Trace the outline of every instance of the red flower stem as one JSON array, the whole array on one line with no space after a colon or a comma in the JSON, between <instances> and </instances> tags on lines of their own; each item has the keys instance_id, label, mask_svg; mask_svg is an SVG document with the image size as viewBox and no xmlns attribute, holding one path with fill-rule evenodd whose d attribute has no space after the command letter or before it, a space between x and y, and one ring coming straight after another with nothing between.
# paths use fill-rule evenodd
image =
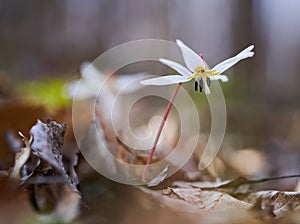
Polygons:
<instances>
[{"instance_id":1,"label":"red flower stem","mask_svg":"<svg viewBox=\"0 0 300 224\"><path fill-rule=\"evenodd\" d=\"M145 180L147 176L149 166L155 151L161 134L168 116L171 109L173 105L173 103L175 99L180 87L181 87L182 83L178 83L176 88L172 95L172 96L167 107L163 116L163 118L161 122L157 133L152 147L149 155L147 159L146 165L144 171L142 179L145 181Z\"/></svg>"}]
</instances>

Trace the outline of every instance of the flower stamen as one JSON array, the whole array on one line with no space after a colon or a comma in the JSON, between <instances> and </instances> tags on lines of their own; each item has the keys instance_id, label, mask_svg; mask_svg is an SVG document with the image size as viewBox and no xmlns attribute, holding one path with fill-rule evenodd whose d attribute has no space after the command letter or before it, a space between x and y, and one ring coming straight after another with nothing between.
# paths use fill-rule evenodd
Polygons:
<instances>
[{"instance_id":1,"label":"flower stamen","mask_svg":"<svg viewBox=\"0 0 300 224\"><path fill-rule=\"evenodd\" d=\"M206 81L209 88L211 84L211 81L209 77L207 77Z\"/></svg>"},{"instance_id":2,"label":"flower stamen","mask_svg":"<svg viewBox=\"0 0 300 224\"><path fill-rule=\"evenodd\" d=\"M195 81L195 91L199 90L198 89L198 81Z\"/></svg>"}]
</instances>

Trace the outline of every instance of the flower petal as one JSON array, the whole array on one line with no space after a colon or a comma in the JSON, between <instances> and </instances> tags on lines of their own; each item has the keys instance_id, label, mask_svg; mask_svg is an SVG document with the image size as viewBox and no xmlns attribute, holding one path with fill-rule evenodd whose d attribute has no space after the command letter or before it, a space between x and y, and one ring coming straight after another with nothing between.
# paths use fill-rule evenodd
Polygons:
<instances>
[{"instance_id":1,"label":"flower petal","mask_svg":"<svg viewBox=\"0 0 300 224\"><path fill-rule=\"evenodd\" d=\"M241 60L242 60L246 58L252 57L254 54L254 52L251 52L254 47L254 45L252 45L245 49L235 56L224 61L216 65L212 70L216 70L219 74L227 70L231 67L237 63Z\"/></svg>"},{"instance_id":2,"label":"flower petal","mask_svg":"<svg viewBox=\"0 0 300 224\"><path fill-rule=\"evenodd\" d=\"M229 80L227 76L225 75L218 75L214 76L210 76L209 78L212 80L221 80L223 82L228 82Z\"/></svg>"},{"instance_id":3,"label":"flower petal","mask_svg":"<svg viewBox=\"0 0 300 224\"><path fill-rule=\"evenodd\" d=\"M155 78L153 78L141 81L141 84L146 85L157 85L155 86L168 85L177 83L181 83L190 81L190 80L183 76L177 75L170 75L166 76L163 76Z\"/></svg>"},{"instance_id":4,"label":"flower petal","mask_svg":"<svg viewBox=\"0 0 300 224\"><path fill-rule=\"evenodd\" d=\"M183 57L185 63L189 69L189 70L194 71L198 66L204 67L204 65L203 61L198 54L191 49L181 41L180 40L176 40L177 43L181 50Z\"/></svg>"},{"instance_id":5,"label":"flower petal","mask_svg":"<svg viewBox=\"0 0 300 224\"><path fill-rule=\"evenodd\" d=\"M76 99L87 99L92 98L97 96L99 88L99 85L105 81L104 76L92 63L88 62L83 62L80 67L80 70L82 77L80 81L75 81L71 82L66 85L68 97L76 97Z\"/></svg>"},{"instance_id":6,"label":"flower petal","mask_svg":"<svg viewBox=\"0 0 300 224\"><path fill-rule=\"evenodd\" d=\"M161 58L160 57L159 61L175 70L181 74L182 75L188 77L192 75L192 74L187 68L176 62L169 60Z\"/></svg>"},{"instance_id":7,"label":"flower petal","mask_svg":"<svg viewBox=\"0 0 300 224\"><path fill-rule=\"evenodd\" d=\"M82 76L84 75L83 79L84 77L85 82L91 84L97 82L104 82L105 78L105 75L101 72L98 69L95 65L87 61L85 62L83 62L80 67L80 72Z\"/></svg>"}]
</instances>

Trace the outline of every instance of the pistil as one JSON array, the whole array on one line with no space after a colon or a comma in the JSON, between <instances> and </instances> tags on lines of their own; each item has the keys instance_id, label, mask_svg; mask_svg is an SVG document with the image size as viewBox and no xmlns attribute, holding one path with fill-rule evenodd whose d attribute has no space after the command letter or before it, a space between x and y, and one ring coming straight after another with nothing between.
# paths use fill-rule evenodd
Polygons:
<instances>
[{"instance_id":1,"label":"pistil","mask_svg":"<svg viewBox=\"0 0 300 224\"><path fill-rule=\"evenodd\" d=\"M201 76L199 83L200 92L202 92L204 88L204 85L202 77Z\"/></svg>"}]
</instances>

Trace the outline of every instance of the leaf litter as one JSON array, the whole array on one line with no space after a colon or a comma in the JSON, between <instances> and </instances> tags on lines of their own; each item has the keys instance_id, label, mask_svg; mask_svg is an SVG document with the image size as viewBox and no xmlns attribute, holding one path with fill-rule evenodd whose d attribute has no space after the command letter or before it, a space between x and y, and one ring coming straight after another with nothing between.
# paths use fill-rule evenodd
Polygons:
<instances>
[{"instance_id":1,"label":"leaf litter","mask_svg":"<svg viewBox=\"0 0 300 224\"><path fill-rule=\"evenodd\" d=\"M23 139L25 146L21 148L19 152L16 153L14 166L11 170L9 177L15 182L19 182L20 187L28 192L31 203L34 209L39 215L40 220L48 221L53 220L68 222L72 221L79 215L81 195L77 188L79 182L74 168L77 164L77 156L75 153L71 162L70 170L66 170L63 161L62 144L63 146L66 125L48 120L45 124L39 120L30 130L30 139L26 138L22 133L19 133Z\"/></svg>"},{"instance_id":2,"label":"leaf litter","mask_svg":"<svg viewBox=\"0 0 300 224\"><path fill-rule=\"evenodd\" d=\"M31 129L29 139L22 135L25 146L21 148L20 141L12 134L8 134L7 138L12 150L16 154L14 166L8 172L2 171L1 176L10 176L10 180L14 181L19 184L20 188L29 194L28 199L35 211L39 214L40 220L58 220L62 222L70 222L79 216L80 211L84 210L81 206L81 195L85 196L89 195L98 206L103 205L99 209L105 211L99 214L105 217L106 208L112 210L113 214L109 223L118 223L112 221L114 216L118 216L120 207L119 203L123 201L124 211L119 223L131 223L138 220L148 223L166 223L172 219L172 223L182 223L182 217L186 217L187 223L247 223L273 223L299 223L300 218L299 214L300 200L299 191L285 191L267 190L253 191L248 186L257 184L274 179L292 178L291 176L275 178L256 179L252 180L242 177L229 181L210 181L215 178L205 182L203 176L199 175L199 171L194 169L188 171L180 170L186 174L197 172L197 182L191 182L187 177L180 182L177 173L171 178L167 178L168 165L145 187L128 187L114 183L109 184L112 188L107 187L105 181L96 182L95 189L104 188L103 194L99 193L100 197L94 197L90 192L91 178L99 179L99 176L90 177L92 172L85 172L81 182L89 191L78 189L79 179L74 168L78 163L86 163L86 161L79 161L77 154L72 154L66 164L64 160L62 149L66 126L52 121L43 122L39 121ZM138 164L145 164L145 156L137 154L109 132L108 124L99 114L98 118L102 128L104 138L115 150L117 157L129 163ZM88 221L87 216L97 216L93 210L84 211L88 213L79 218L82 223L96 223ZM148 216L149 220L141 219L138 214L146 215L150 210L152 217ZM86 138L86 144L93 144L93 140ZM121 191L116 197L112 196L116 191ZM176 139L164 147L169 148ZM112 170L115 164L111 163ZM164 214L169 217L162 218ZM191 160L197 160L194 156ZM129 219L131 212L133 216Z\"/></svg>"}]
</instances>

